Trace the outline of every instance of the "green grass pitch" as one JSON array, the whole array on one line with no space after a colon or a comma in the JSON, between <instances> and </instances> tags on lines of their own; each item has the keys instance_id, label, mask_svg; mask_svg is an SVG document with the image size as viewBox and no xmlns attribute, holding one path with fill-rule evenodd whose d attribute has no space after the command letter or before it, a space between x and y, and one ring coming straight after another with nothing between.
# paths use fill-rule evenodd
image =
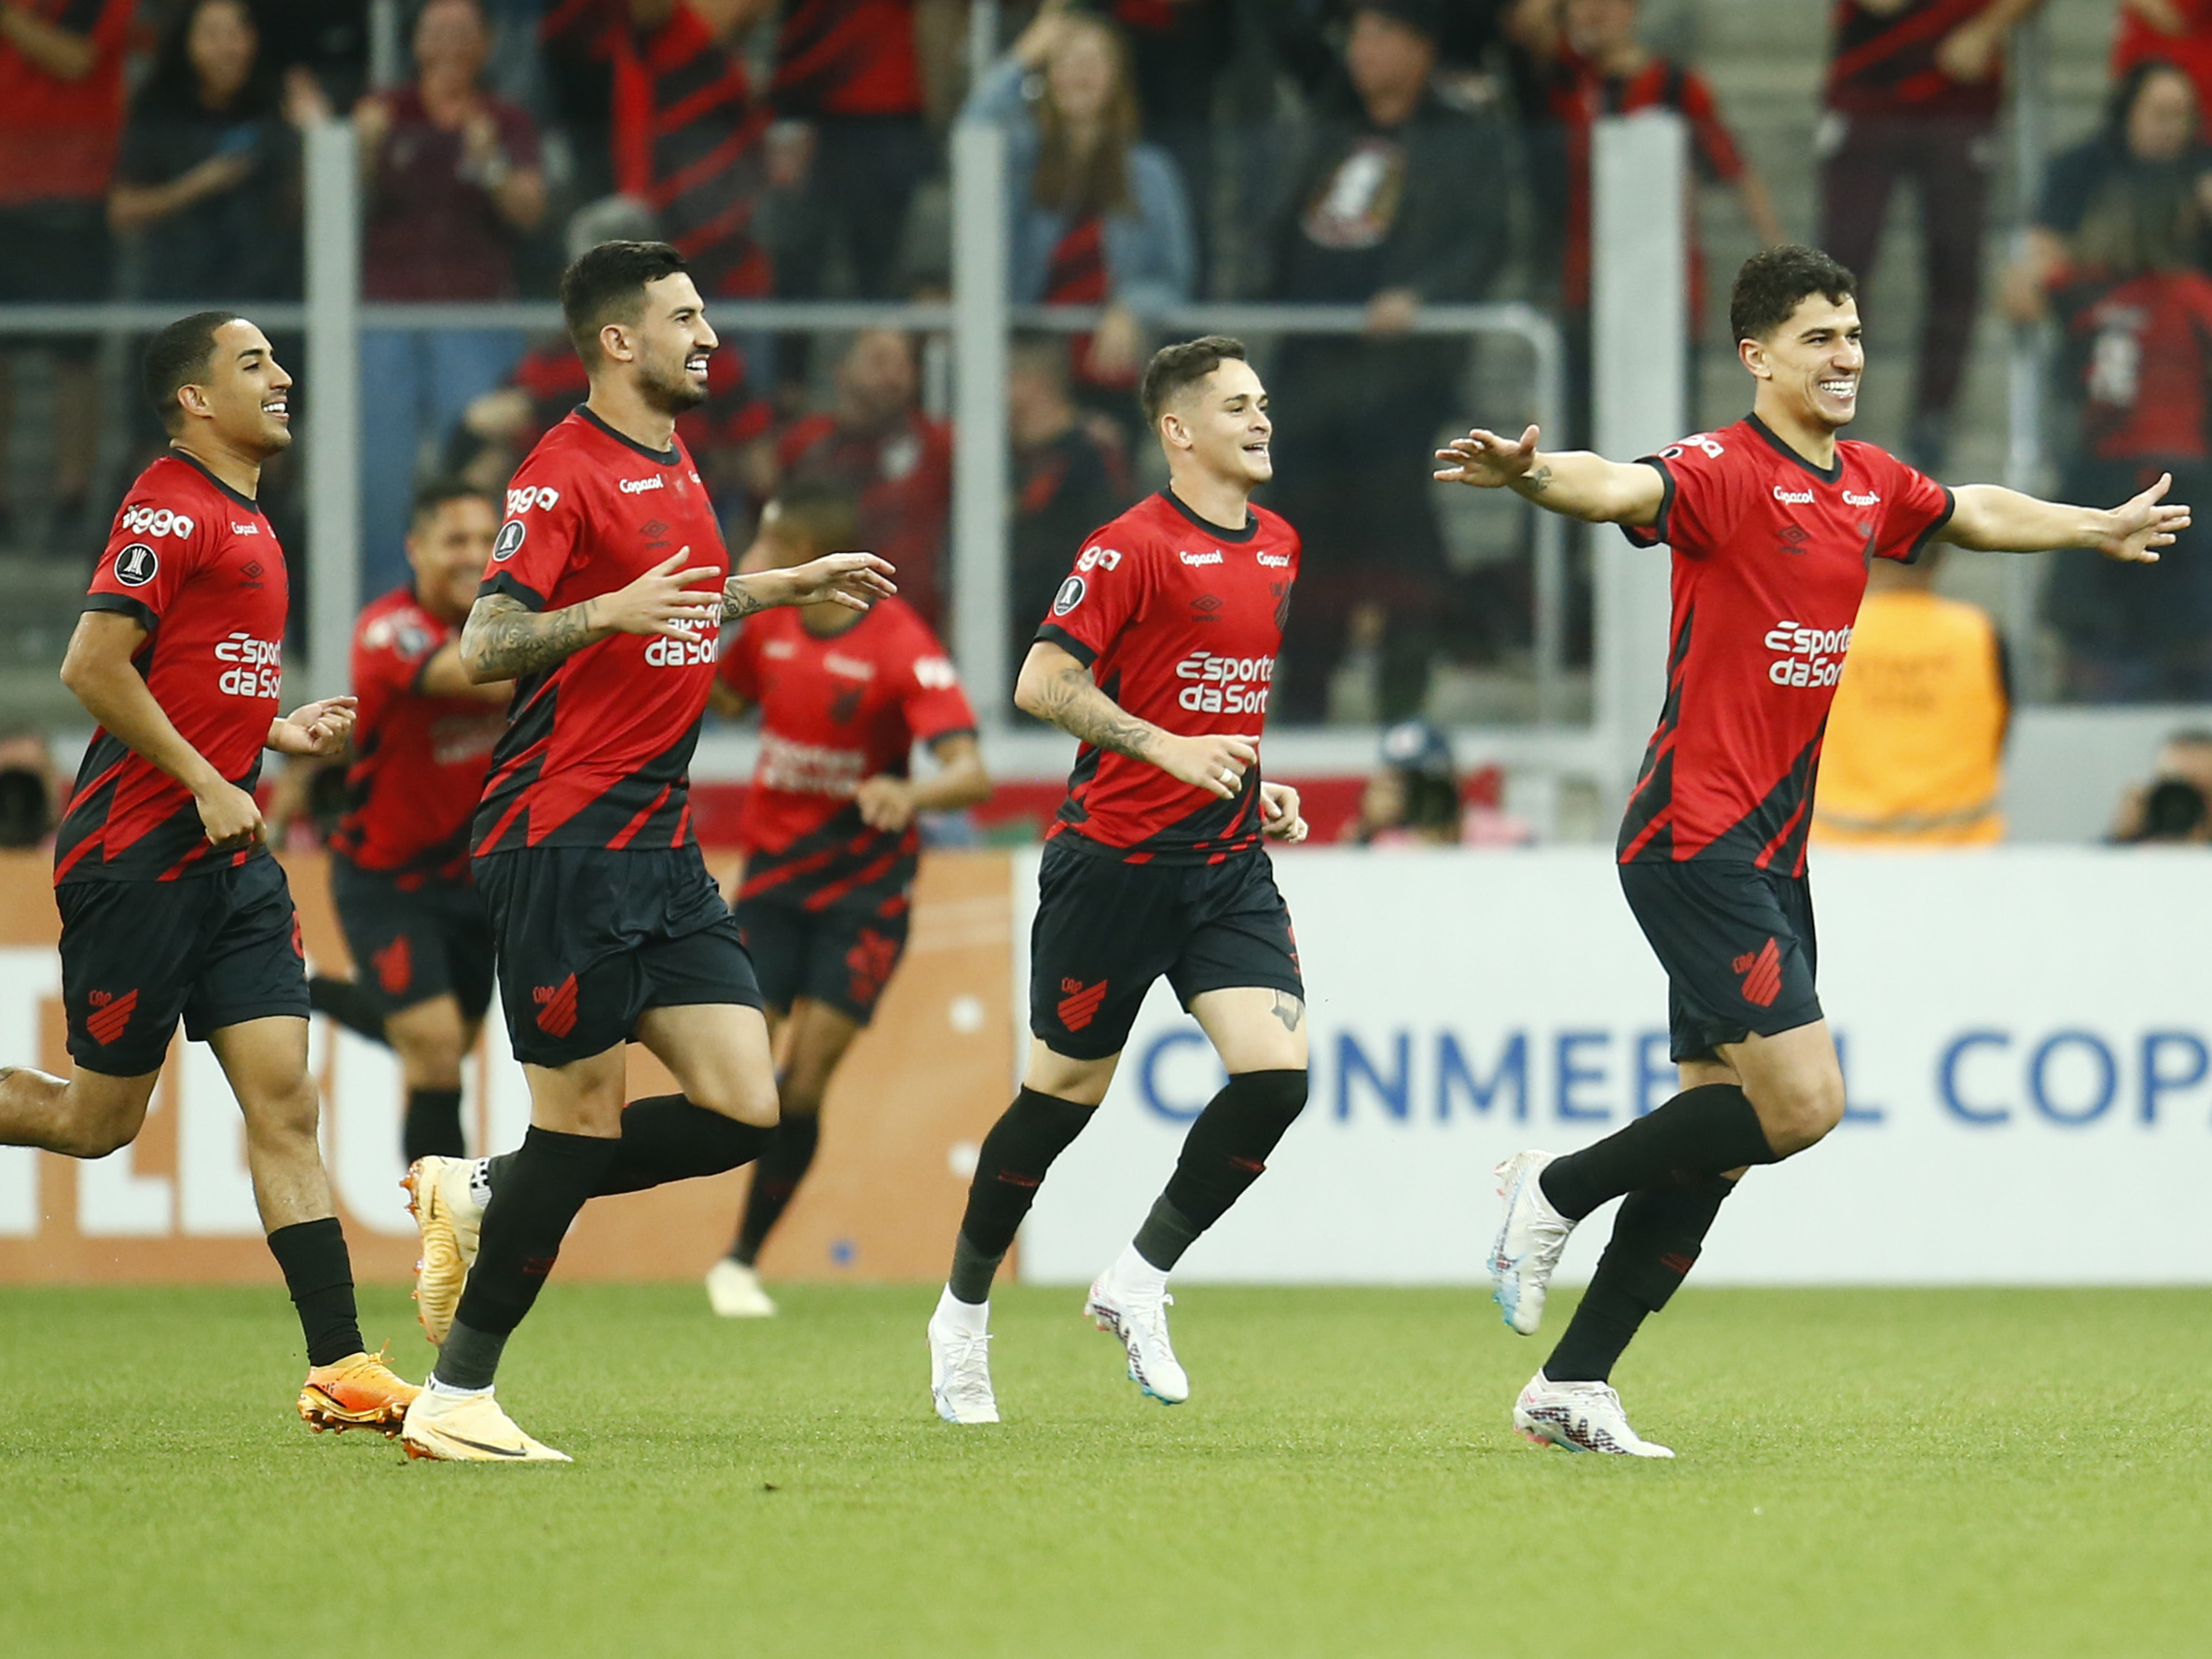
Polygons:
<instances>
[{"instance_id":1,"label":"green grass pitch","mask_svg":"<svg viewBox=\"0 0 2212 1659\"><path fill-rule=\"evenodd\" d=\"M692 1288L553 1287L510 1350L502 1393L521 1424L576 1457L574 1468L412 1465L380 1437L313 1437L291 1417L296 1329L275 1289L9 1292L0 1301L0 1654L35 1656L470 1655L1203 1656L1530 1655L1542 1659L1850 1655L2177 1655L2212 1652L2212 1432L2202 1369L2212 1339L2212 1292L1687 1292L1649 1330L1618 1376L1638 1427L1680 1454L1669 1464L1537 1452L1511 1432L1506 1410L1545 1347L1512 1336L1475 1292L1184 1289L1174 1318L1195 1399L1170 1411L1140 1397L1071 1291L1007 1290L996 1306L994 1366L1004 1425L957 1431L929 1414L922 1329L933 1294L910 1289L791 1289L776 1321L716 1322ZM365 1311L414 1376L429 1358L400 1295L375 1291Z\"/></svg>"}]
</instances>

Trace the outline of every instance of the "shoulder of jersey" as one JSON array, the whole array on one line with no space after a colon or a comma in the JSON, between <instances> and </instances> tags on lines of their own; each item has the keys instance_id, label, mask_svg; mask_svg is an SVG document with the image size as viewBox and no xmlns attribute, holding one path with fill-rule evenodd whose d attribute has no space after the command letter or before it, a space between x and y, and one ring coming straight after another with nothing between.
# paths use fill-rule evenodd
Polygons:
<instances>
[{"instance_id":1,"label":"shoulder of jersey","mask_svg":"<svg viewBox=\"0 0 2212 1659\"><path fill-rule=\"evenodd\" d=\"M1297 538L1298 533L1294 526L1279 513L1254 503L1252 508L1258 533L1273 538Z\"/></svg>"}]
</instances>

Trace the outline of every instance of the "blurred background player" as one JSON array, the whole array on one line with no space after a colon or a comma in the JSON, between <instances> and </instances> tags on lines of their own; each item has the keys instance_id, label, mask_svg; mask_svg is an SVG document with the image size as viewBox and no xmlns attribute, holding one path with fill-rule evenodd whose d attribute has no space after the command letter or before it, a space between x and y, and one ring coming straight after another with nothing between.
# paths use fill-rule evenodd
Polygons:
<instances>
[{"instance_id":1,"label":"blurred background player","mask_svg":"<svg viewBox=\"0 0 2212 1659\"><path fill-rule=\"evenodd\" d=\"M2005 838L2002 760L2012 704L2004 639L1987 612L1970 602L1939 595L1934 588L1945 548L1931 546L1911 565L1883 560L1872 567L1825 733L1811 836L1823 846L1956 847L1996 843Z\"/></svg>"},{"instance_id":2,"label":"blurred background player","mask_svg":"<svg viewBox=\"0 0 2212 1659\"><path fill-rule=\"evenodd\" d=\"M372 603L362 615L353 642L353 684L358 705L346 814L330 842L331 893L361 989L377 1002L383 1036L399 1056L407 1096L401 1147L406 1163L429 1155L463 1157L462 1062L475 1044L491 992L494 951L491 925L468 868L468 834L512 687L506 682L472 683L460 658L458 636L490 559L500 518L492 499L472 486L449 481L427 485L417 494L406 550L414 581Z\"/></svg>"},{"instance_id":3,"label":"blurred background player","mask_svg":"<svg viewBox=\"0 0 2212 1659\"><path fill-rule=\"evenodd\" d=\"M300 1319L311 1369L297 1405L316 1430L365 1426L394 1433L416 1390L364 1351L349 1256L317 1140L318 1094L308 1069L308 997L297 916L253 795L263 751L325 755L341 751L353 721L352 698L322 699L282 717L277 696L288 588L284 556L255 499L263 463L289 444L289 378L259 328L227 312L198 312L156 335L145 359L145 392L172 435L171 452L152 462L124 498L68 650L62 679L98 723L57 836L55 877L72 1079L0 1067L0 1144L103 1158L138 1137L180 1016L188 1039L210 1044L244 1114L246 1157L259 1213Z\"/></svg>"},{"instance_id":4,"label":"blurred background player","mask_svg":"<svg viewBox=\"0 0 2212 1659\"><path fill-rule=\"evenodd\" d=\"M718 712L760 709L762 750L738 833L744 854L734 911L761 987L776 1047L781 1119L756 1166L735 1242L706 1278L711 1306L723 1317L767 1316L776 1311L754 1271L761 1248L804 1179L817 1149L821 1105L836 1069L870 1017L906 948L920 842L917 813L956 810L983 802L990 793L969 705L945 647L902 600L886 597L863 613L831 602L777 609L750 621L724 648L714 697ZM831 486L794 484L768 505L741 572L790 569L852 546L857 518L853 497ZM919 782L908 776L915 744L927 745L941 769Z\"/></svg>"},{"instance_id":5,"label":"blurred background player","mask_svg":"<svg viewBox=\"0 0 2212 1659\"><path fill-rule=\"evenodd\" d=\"M1303 1108L1307 1092L1304 988L1291 921L1261 838L1305 839L1296 790L1259 780L1257 752L1300 553L1295 531L1248 498L1273 476L1266 393L1238 340L1214 336L1162 349L1148 366L1141 394L1145 417L1166 454L1171 484L1093 533L1056 597L1018 674L1016 704L1081 740L1068 792L1044 851L1031 949L1030 1055L1019 1093L983 1141L945 1292L929 1324L933 1404L947 1422L998 1421L988 1362L988 1288L1050 1166L1089 1122L1110 1085L1134 1020L1153 983L1164 975L1221 1057L1229 1080L1194 1121L1173 1175L1127 1249L1092 1284L1084 1311L1125 1344L1130 1378L1165 1404L1184 1401L1190 1386L1168 1341L1166 1280L1186 1249L1236 1203Z\"/></svg>"},{"instance_id":6,"label":"blurred background player","mask_svg":"<svg viewBox=\"0 0 2212 1659\"><path fill-rule=\"evenodd\" d=\"M1672 1457L1631 1429L1608 1378L1645 1316L1663 1307L1694 1262L1721 1205L1749 1166L1783 1160L1822 1141L1845 1113L1845 1077L1816 991L1817 947L1804 851L1824 726L1873 559L1913 561L1936 541L1993 551L2095 546L2113 559L2151 561L2190 520L2187 507L2160 505L2166 479L2108 512L2051 504L1993 485L1947 489L1873 446L1837 438L1857 413L1864 355L1851 272L1819 251L1785 244L1747 260L1732 292L1731 325L1756 390L1749 417L1628 464L1580 451L1539 452L1533 425L1515 442L1478 430L1438 453L1438 479L1512 489L1528 502L1586 521L1620 523L1633 545L1672 548L1673 604L1666 701L1619 832L1618 872L1630 908L1669 976L1669 1031L1682 1092L1620 1131L1567 1156L1526 1151L1499 1167L1505 1213L1489 1265L1507 1323L1523 1335L1539 1329L1548 1279L1573 1227L1605 1201L1624 1196L1607 1250L1565 1335L1514 1403L1514 1423L1533 1440L1619 1455Z\"/></svg>"},{"instance_id":7,"label":"blurred background player","mask_svg":"<svg viewBox=\"0 0 2212 1659\"><path fill-rule=\"evenodd\" d=\"M718 343L684 259L666 242L613 242L591 250L562 275L562 311L590 376L590 397L539 442L514 479L483 584L462 633L460 657L472 680L518 682L472 830L472 869L493 922L503 1011L532 1096L532 1124L518 1152L474 1163L428 1155L407 1177L423 1246L416 1293L425 1333L442 1348L431 1380L410 1407L401 1435L411 1456L457 1460L567 1460L518 1429L491 1397L503 1348L548 1278L571 1223L588 1198L729 1170L758 1156L778 1120L774 1070L759 989L729 909L707 871L691 825L688 768L714 676L719 625L774 604L810 603L836 594L855 609L892 590L883 560L851 552L790 570L728 577L723 540L702 477L676 431L676 417L708 396L708 359ZM682 1091L626 1103L626 1045L634 1039L668 1066Z\"/></svg>"}]
</instances>

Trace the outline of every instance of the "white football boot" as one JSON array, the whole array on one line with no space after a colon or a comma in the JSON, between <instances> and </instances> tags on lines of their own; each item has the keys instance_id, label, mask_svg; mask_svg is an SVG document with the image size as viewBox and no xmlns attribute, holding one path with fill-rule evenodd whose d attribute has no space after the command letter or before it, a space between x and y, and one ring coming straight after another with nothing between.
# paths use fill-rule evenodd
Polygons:
<instances>
[{"instance_id":1,"label":"white football boot","mask_svg":"<svg viewBox=\"0 0 2212 1659\"><path fill-rule=\"evenodd\" d=\"M417 1263L414 1293L420 1322L431 1343L442 1345L449 1331L467 1277L477 1253L480 1224L490 1193L476 1178L482 1160L425 1156L411 1164L401 1184L408 1192L408 1208L419 1226L421 1252Z\"/></svg>"},{"instance_id":2,"label":"white football boot","mask_svg":"<svg viewBox=\"0 0 2212 1659\"><path fill-rule=\"evenodd\" d=\"M992 1424L1000 1421L990 1380L988 1351L990 1339L978 1320L973 1328L947 1316L941 1306L928 1325L932 1395L938 1416L946 1421L958 1424Z\"/></svg>"},{"instance_id":3,"label":"white football boot","mask_svg":"<svg viewBox=\"0 0 2212 1659\"><path fill-rule=\"evenodd\" d=\"M763 1318L776 1315L779 1307L764 1290L754 1268L726 1256L717 1261L705 1278L705 1287L712 1311L722 1318Z\"/></svg>"},{"instance_id":4,"label":"white football boot","mask_svg":"<svg viewBox=\"0 0 2212 1659\"><path fill-rule=\"evenodd\" d=\"M1548 1283L1575 1224L1558 1212L1543 1195L1539 1176L1557 1154L1528 1150L1510 1158L1495 1168L1505 1212L1487 1264L1494 1284L1493 1297L1501 1309L1505 1323L1523 1335L1534 1334L1541 1326Z\"/></svg>"},{"instance_id":5,"label":"white football boot","mask_svg":"<svg viewBox=\"0 0 2212 1659\"><path fill-rule=\"evenodd\" d=\"M409 1459L464 1461L572 1461L567 1455L534 1440L513 1423L494 1399L491 1388L478 1393L452 1394L426 1386L409 1405L399 1436Z\"/></svg>"},{"instance_id":6,"label":"white football boot","mask_svg":"<svg viewBox=\"0 0 2212 1659\"><path fill-rule=\"evenodd\" d=\"M1641 1439L1628 1424L1617 1392L1610 1385L1595 1382L1551 1382L1541 1369L1520 1393L1513 1411L1514 1426L1539 1446L1557 1445L1569 1450L1655 1459L1671 1459L1676 1455L1670 1448Z\"/></svg>"},{"instance_id":7,"label":"white football boot","mask_svg":"<svg viewBox=\"0 0 2212 1659\"><path fill-rule=\"evenodd\" d=\"M1127 1357L1127 1375L1149 1396L1169 1406L1187 1401L1190 1390L1188 1376L1173 1352L1165 1310L1174 1300L1163 1288L1155 1292L1133 1288L1119 1279L1111 1267L1092 1283L1084 1311L1100 1330L1114 1334L1123 1342Z\"/></svg>"}]
</instances>

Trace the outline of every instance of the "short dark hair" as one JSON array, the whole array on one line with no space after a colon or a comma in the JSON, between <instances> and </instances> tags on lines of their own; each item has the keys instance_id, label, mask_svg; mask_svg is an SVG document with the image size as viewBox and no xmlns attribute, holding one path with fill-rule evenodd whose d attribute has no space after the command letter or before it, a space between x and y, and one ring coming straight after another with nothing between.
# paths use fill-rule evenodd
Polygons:
<instances>
[{"instance_id":1,"label":"short dark hair","mask_svg":"<svg viewBox=\"0 0 2212 1659\"><path fill-rule=\"evenodd\" d=\"M1855 274L1826 253L1803 244L1784 244L1762 250L1745 262L1735 280L1730 304L1730 323L1735 339L1765 339L1789 320L1804 298L1818 293L1837 305L1857 293Z\"/></svg>"},{"instance_id":2,"label":"short dark hair","mask_svg":"<svg viewBox=\"0 0 2212 1659\"><path fill-rule=\"evenodd\" d=\"M143 370L143 387L151 406L168 431L178 432L181 416L176 395L184 386L201 380L208 373L214 351L214 334L223 326L240 319L231 311L211 311L194 313L170 324L156 335L146 349Z\"/></svg>"},{"instance_id":3,"label":"short dark hair","mask_svg":"<svg viewBox=\"0 0 2212 1659\"><path fill-rule=\"evenodd\" d=\"M663 242L613 241L598 244L576 259L561 274L560 296L567 328L576 350L588 366L599 360L599 333L610 321L634 325L643 314L643 293L649 283L689 270L678 250Z\"/></svg>"},{"instance_id":4,"label":"short dark hair","mask_svg":"<svg viewBox=\"0 0 2212 1659\"><path fill-rule=\"evenodd\" d=\"M431 478L419 485L413 496L409 520L410 532L449 502L462 499L475 499L484 501L497 512L499 504L493 491L458 476L444 476Z\"/></svg>"},{"instance_id":5,"label":"short dark hair","mask_svg":"<svg viewBox=\"0 0 2212 1659\"><path fill-rule=\"evenodd\" d=\"M1211 335L1161 348L1151 359L1141 384L1141 405L1147 427L1155 429L1163 410L1178 394L1212 374L1225 360L1247 361L1247 350L1240 340L1223 335Z\"/></svg>"},{"instance_id":6,"label":"short dark hair","mask_svg":"<svg viewBox=\"0 0 2212 1659\"><path fill-rule=\"evenodd\" d=\"M816 553L856 550L859 539L857 497L847 488L828 481L803 479L785 484L773 498L778 513L778 526L792 526Z\"/></svg>"}]
</instances>

